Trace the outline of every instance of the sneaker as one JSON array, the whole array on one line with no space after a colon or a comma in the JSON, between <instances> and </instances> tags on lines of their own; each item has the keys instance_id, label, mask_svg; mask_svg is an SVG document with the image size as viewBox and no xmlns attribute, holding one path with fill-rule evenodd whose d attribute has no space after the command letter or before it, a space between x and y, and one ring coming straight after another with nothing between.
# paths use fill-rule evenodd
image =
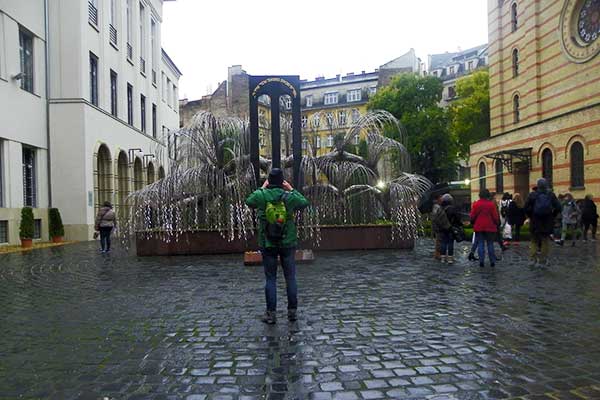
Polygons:
<instances>
[{"instance_id":1,"label":"sneaker","mask_svg":"<svg viewBox=\"0 0 600 400\"><path fill-rule=\"evenodd\" d=\"M441 260L440 258L441 263L446 263L447 261L447 256L441 256Z\"/></svg>"},{"instance_id":2,"label":"sneaker","mask_svg":"<svg viewBox=\"0 0 600 400\"><path fill-rule=\"evenodd\" d=\"M452 256L448 256L447 261L448 264L454 264L454 257Z\"/></svg>"},{"instance_id":3,"label":"sneaker","mask_svg":"<svg viewBox=\"0 0 600 400\"><path fill-rule=\"evenodd\" d=\"M267 324L272 325L276 323L276 315L274 311L266 311L264 315L262 316L261 321Z\"/></svg>"},{"instance_id":4,"label":"sneaker","mask_svg":"<svg viewBox=\"0 0 600 400\"><path fill-rule=\"evenodd\" d=\"M475 253L469 253L468 255L468 259L469 261L473 261L477 260L477 259L474 254Z\"/></svg>"},{"instance_id":5,"label":"sneaker","mask_svg":"<svg viewBox=\"0 0 600 400\"><path fill-rule=\"evenodd\" d=\"M297 321L297 310L295 309L289 309L288 312L287 317L288 315L288 319L290 322L294 322Z\"/></svg>"}]
</instances>

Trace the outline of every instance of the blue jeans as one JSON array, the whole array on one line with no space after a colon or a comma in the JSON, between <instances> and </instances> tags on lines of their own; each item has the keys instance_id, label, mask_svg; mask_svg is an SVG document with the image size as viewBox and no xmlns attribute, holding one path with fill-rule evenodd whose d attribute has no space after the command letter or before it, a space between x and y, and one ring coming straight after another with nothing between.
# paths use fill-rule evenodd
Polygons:
<instances>
[{"instance_id":1,"label":"blue jeans","mask_svg":"<svg viewBox=\"0 0 600 400\"><path fill-rule=\"evenodd\" d=\"M441 240L441 255L443 256L447 255L449 256L453 256L454 254L454 238L451 231L449 230L447 231L442 231L440 232Z\"/></svg>"},{"instance_id":2,"label":"blue jeans","mask_svg":"<svg viewBox=\"0 0 600 400\"><path fill-rule=\"evenodd\" d=\"M496 264L496 259L494 249L494 243L497 237L497 233L493 232L476 232L476 241L478 245L478 250L479 262L483 263L485 259L485 248L487 244L488 255L491 264Z\"/></svg>"},{"instance_id":3,"label":"blue jeans","mask_svg":"<svg viewBox=\"0 0 600 400\"><path fill-rule=\"evenodd\" d=\"M111 227L100 227L99 230L100 234L101 250L105 251L109 251L111 246L111 233L113 228Z\"/></svg>"},{"instance_id":4,"label":"blue jeans","mask_svg":"<svg viewBox=\"0 0 600 400\"><path fill-rule=\"evenodd\" d=\"M278 257L280 257L286 283L288 306L288 310L297 309L297 287L296 276L295 253L295 248L267 248L261 250L266 281L265 286L265 294L267 307L267 311L276 311L277 307L277 277Z\"/></svg>"}]
</instances>

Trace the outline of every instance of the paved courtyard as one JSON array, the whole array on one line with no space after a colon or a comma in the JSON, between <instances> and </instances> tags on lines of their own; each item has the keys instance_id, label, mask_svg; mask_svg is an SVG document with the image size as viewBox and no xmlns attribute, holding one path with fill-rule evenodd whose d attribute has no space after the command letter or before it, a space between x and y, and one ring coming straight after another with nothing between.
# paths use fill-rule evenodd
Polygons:
<instances>
[{"instance_id":1,"label":"paved courtyard","mask_svg":"<svg viewBox=\"0 0 600 400\"><path fill-rule=\"evenodd\" d=\"M239 256L211 257L138 258L118 250L109 255L99 255L93 242L0 257L0 398L108 399L372 399L383 398L492 399L500 398L559 399L600 398L600 246L591 243L575 248L555 248L549 270L532 270L523 262L524 248L511 248L494 270L469 263L462 252L456 265L448 267L435 263L430 258L431 243L425 241L414 252L322 253L314 264L299 266L301 314L298 323L288 323L283 314L283 290L280 284L280 321L272 328L257 321L264 306L261 267L242 267Z\"/></svg>"}]
</instances>

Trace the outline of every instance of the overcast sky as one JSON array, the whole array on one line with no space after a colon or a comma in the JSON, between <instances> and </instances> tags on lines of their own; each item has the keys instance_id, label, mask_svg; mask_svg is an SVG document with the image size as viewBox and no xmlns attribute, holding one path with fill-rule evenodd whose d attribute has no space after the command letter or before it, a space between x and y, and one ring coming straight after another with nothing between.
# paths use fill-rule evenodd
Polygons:
<instances>
[{"instance_id":1,"label":"overcast sky","mask_svg":"<svg viewBox=\"0 0 600 400\"><path fill-rule=\"evenodd\" d=\"M487 1L483 0L238 0L178 0L174 2L165 2L162 29L162 44L184 75L180 81L179 96L195 99L215 89L220 81L226 80L228 66L240 64L250 75L285 74L299 75L304 79L313 79L320 74L329 77L350 72L371 71L413 48L425 63L428 55L473 47L487 42Z\"/></svg>"}]
</instances>

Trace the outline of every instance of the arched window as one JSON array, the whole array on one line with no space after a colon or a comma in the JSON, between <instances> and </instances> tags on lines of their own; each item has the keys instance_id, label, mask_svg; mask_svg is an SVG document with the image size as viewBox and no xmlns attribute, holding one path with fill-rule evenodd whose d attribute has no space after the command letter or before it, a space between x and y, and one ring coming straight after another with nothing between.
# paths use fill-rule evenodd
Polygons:
<instances>
[{"instance_id":1,"label":"arched window","mask_svg":"<svg viewBox=\"0 0 600 400\"><path fill-rule=\"evenodd\" d=\"M160 166L158 170L158 178L160 179L164 179L165 177L165 171L163 166Z\"/></svg>"},{"instance_id":2,"label":"arched window","mask_svg":"<svg viewBox=\"0 0 600 400\"><path fill-rule=\"evenodd\" d=\"M503 193L504 191L503 169L503 164L501 160L496 160L495 165L495 170L496 192L499 193Z\"/></svg>"},{"instance_id":3,"label":"arched window","mask_svg":"<svg viewBox=\"0 0 600 400\"><path fill-rule=\"evenodd\" d=\"M137 191L142 189L144 185L143 171L141 159L138 157L136 157L134 163L134 190Z\"/></svg>"},{"instance_id":4,"label":"arched window","mask_svg":"<svg viewBox=\"0 0 600 400\"><path fill-rule=\"evenodd\" d=\"M517 6L516 2L512 4L511 9L511 22L512 32L514 32L517 30L518 26L518 15Z\"/></svg>"},{"instance_id":5,"label":"arched window","mask_svg":"<svg viewBox=\"0 0 600 400\"><path fill-rule=\"evenodd\" d=\"M481 162L479 165L479 189L481 190L486 189L486 166L484 162Z\"/></svg>"},{"instance_id":6,"label":"arched window","mask_svg":"<svg viewBox=\"0 0 600 400\"><path fill-rule=\"evenodd\" d=\"M571 187L576 188L581 188L585 186L584 167L584 151L583 146L580 142L576 142L571 146L570 153L571 181Z\"/></svg>"},{"instance_id":7,"label":"arched window","mask_svg":"<svg viewBox=\"0 0 600 400\"><path fill-rule=\"evenodd\" d=\"M126 151L122 151L119 153L118 160L117 172L118 176L118 188L117 186L118 194L117 199L118 203L117 206L121 209L119 210L124 210L126 199L129 193L129 179L130 181L129 172L128 157Z\"/></svg>"},{"instance_id":8,"label":"arched window","mask_svg":"<svg viewBox=\"0 0 600 400\"><path fill-rule=\"evenodd\" d=\"M542 177L546 179L550 187L552 187L553 175L553 155L550 149L546 148L542 153Z\"/></svg>"},{"instance_id":9,"label":"arched window","mask_svg":"<svg viewBox=\"0 0 600 400\"><path fill-rule=\"evenodd\" d=\"M155 171L154 166L152 162L149 162L147 166L147 178L146 183L149 185L155 181Z\"/></svg>"},{"instance_id":10,"label":"arched window","mask_svg":"<svg viewBox=\"0 0 600 400\"><path fill-rule=\"evenodd\" d=\"M97 154L97 189L97 206L99 207L106 201L112 202L112 181L113 177L112 172L112 163L110 151L106 145L101 145Z\"/></svg>"},{"instance_id":11,"label":"arched window","mask_svg":"<svg viewBox=\"0 0 600 400\"><path fill-rule=\"evenodd\" d=\"M515 94L513 98L513 119L515 124L519 122L520 120L520 98L518 94Z\"/></svg>"},{"instance_id":12,"label":"arched window","mask_svg":"<svg viewBox=\"0 0 600 400\"><path fill-rule=\"evenodd\" d=\"M519 53L518 49L514 49L512 53L513 76L513 77L517 77L519 74Z\"/></svg>"}]
</instances>

